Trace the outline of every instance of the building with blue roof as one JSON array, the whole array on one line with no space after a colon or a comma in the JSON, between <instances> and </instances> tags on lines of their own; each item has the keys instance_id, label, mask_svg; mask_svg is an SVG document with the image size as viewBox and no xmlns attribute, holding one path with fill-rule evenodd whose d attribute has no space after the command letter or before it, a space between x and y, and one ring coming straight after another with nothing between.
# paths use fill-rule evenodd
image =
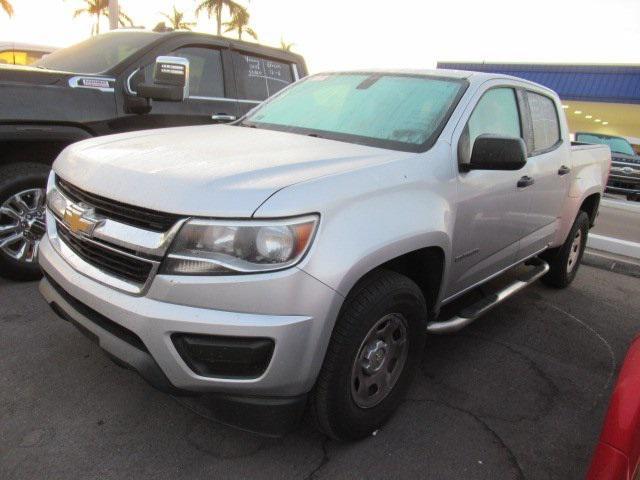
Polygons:
<instances>
[{"instance_id":1,"label":"building with blue roof","mask_svg":"<svg viewBox=\"0 0 640 480\"><path fill-rule=\"evenodd\" d=\"M437 68L496 73L500 73L526 79L543 85L556 91L562 100L571 132L584 131L624 136L635 144L640 144L640 66L626 65L576 65L500 63L440 62Z\"/></svg>"}]
</instances>

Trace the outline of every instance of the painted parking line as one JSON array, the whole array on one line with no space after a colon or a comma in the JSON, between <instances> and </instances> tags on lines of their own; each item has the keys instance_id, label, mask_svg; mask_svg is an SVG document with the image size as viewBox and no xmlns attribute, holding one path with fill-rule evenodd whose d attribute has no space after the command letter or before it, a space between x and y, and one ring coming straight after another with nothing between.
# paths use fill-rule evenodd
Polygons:
<instances>
[{"instance_id":1,"label":"painted parking line","mask_svg":"<svg viewBox=\"0 0 640 480\"><path fill-rule=\"evenodd\" d=\"M633 212L640 214L640 202L632 202L628 201L609 198L603 198L601 201L601 206L622 210Z\"/></svg>"},{"instance_id":2,"label":"painted parking line","mask_svg":"<svg viewBox=\"0 0 640 480\"><path fill-rule=\"evenodd\" d=\"M636 259L640 259L640 243L623 240L596 234L591 234L588 236L587 247L598 250L628 257Z\"/></svg>"}]
</instances>

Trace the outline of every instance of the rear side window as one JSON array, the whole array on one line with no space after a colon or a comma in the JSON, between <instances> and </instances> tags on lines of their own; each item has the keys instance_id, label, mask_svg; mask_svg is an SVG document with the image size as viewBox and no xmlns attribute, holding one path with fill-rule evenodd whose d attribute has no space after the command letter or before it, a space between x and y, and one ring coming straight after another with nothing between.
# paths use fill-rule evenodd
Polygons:
<instances>
[{"instance_id":1,"label":"rear side window","mask_svg":"<svg viewBox=\"0 0 640 480\"><path fill-rule=\"evenodd\" d=\"M242 54L237 54L235 58L236 79L239 98L258 101L264 100L282 89L294 81L291 64L259 57Z\"/></svg>"},{"instance_id":2,"label":"rear side window","mask_svg":"<svg viewBox=\"0 0 640 480\"><path fill-rule=\"evenodd\" d=\"M554 101L548 97L528 91L527 96L531 117L533 133L533 154L550 149L560 141L560 129L557 111Z\"/></svg>"},{"instance_id":3,"label":"rear side window","mask_svg":"<svg viewBox=\"0 0 640 480\"><path fill-rule=\"evenodd\" d=\"M493 88L484 94L475 107L460 141L460 155L462 163L468 163L471 156L473 145L478 136L488 134L509 137L521 137L521 127L518 106L515 91L510 88Z\"/></svg>"}]
</instances>

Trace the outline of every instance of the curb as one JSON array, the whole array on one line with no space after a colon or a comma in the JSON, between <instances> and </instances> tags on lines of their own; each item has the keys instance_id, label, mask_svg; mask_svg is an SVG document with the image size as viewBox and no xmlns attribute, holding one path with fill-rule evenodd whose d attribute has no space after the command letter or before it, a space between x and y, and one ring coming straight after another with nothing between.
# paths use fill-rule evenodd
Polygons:
<instances>
[{"instance_id":1,"label":"curb","mask_svg":"<svg viewBox=\"0 0 640 480\"><path fill-rule=\"evenodd\" d=\"M600 252L587 248L584 253L582 263L589 266L625 275L636 278L640 278L640 263L634 263L631 261L626 261L618 257L613 257L606 254L606 252Z\"/></svg>"}]
</instances>

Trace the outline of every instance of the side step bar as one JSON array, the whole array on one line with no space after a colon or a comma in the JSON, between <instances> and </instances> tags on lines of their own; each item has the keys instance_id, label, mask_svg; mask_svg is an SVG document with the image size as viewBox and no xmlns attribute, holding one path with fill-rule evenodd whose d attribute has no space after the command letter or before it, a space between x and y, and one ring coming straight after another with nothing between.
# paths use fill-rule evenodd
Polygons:
<instances>
[{"instance_id":1,"label":"side step bar","mask_svg":"<svg viewBox=\"0 0 640 480\"><path fill-rule=\"evenodd\" d=\"M427 332L431 334L447 334L454 333L469 325L482 315L511 296L517 293L547 273L550 268L547 262L536 258L528 261L527 265L533 265L533 268L527 272L519 279L499 291L492 294L481 299L469 307L465 308L452 318L444 321L437 321L429 322L427 326Z\"/></svg>"}]
</instances>

